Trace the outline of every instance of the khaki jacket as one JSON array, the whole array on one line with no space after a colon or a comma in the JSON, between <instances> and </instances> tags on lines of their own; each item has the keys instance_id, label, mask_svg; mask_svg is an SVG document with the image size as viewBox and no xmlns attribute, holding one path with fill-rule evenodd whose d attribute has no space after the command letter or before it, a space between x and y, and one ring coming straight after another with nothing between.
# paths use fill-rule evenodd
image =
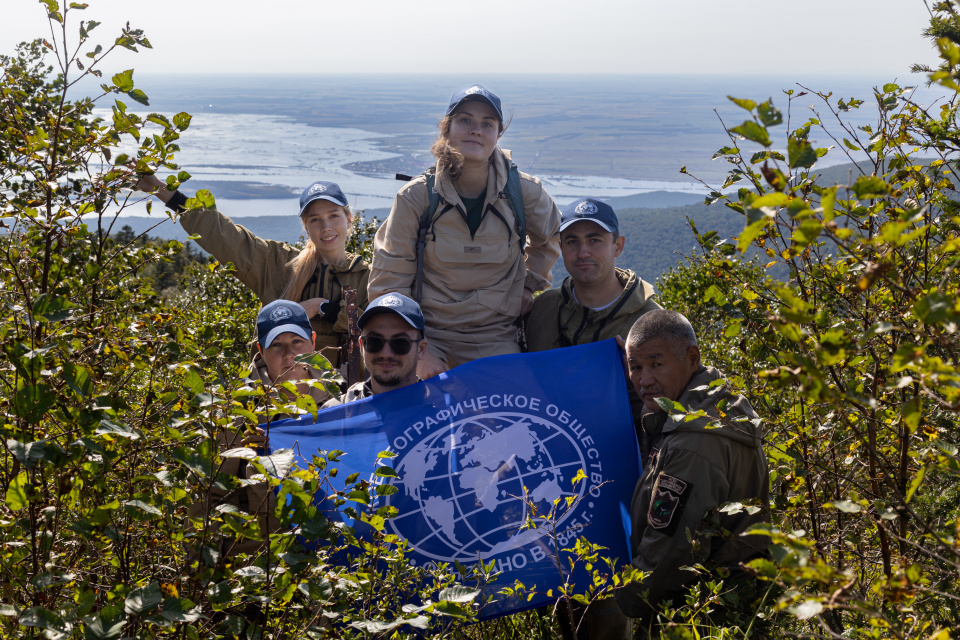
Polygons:
<instances>
[{"instance_id":1,"label":"khaki jacket","mask_svg":"<svg viewBox=\"0 0 960 640\"><path fill-rule=\"evenodd\" d=\"M726 386L707 390L706 385L723 377L715 368L700 367L678 401L689 411L704 410L715 422L703 418L686 422L673 420L663 411L644 413L643 428L649 439L643 448L644 470L635 490L631 510L633 527L631 542L634 567L651 573L644 581L621 590L616 598L627 616L640 617L650 611L640 594L649 589L648 602L654 604L680 595L683 588L696 580L696 574L679 568L700 563L709 568L724 567L737 576L739 564L765 554L770 537L758 535L742 537L741 533L754 523L770 522L768 469L758 416L744 397L730 393ZM761 511L753 515L746 513L722 514L716 509L726 502L759 502ZM687 537L687 530L701 546L696 552ZM717 403L726 400L721 419Z\"/></svg>"},{"instance_id":2,"label":"khaki jacket","mask_svg":"<svg viewBox=\"0 0 960 640\"><path fill-rule=\"evenodd\" d=\"M567 277L559 288L543 292L535 299L533 308L525 323L525 334L529 351L540 351L595 342L619 336L625 340L631 328L638 318L649 311L661 308L654 300L655 292L653 285L639 278L633 271L617 268L616 273L619 282L625 289L613 304L598 312L585 307L577 301L574 295L572 277ZM635 424L640 429L643 404L632 385L626 382Z\"/></svg>"},{"instance_id":3,"label":"khaki jacket","mask_svg":"<svg viewBox=\"0 0 960 640\"><path fill-rule=\"evenodd\" d=\"M452 182L446 176L438 175L436 185L441 201L427 235L421 307L425 317L428 348L451 367L486 356L518 352L516 321L520 314L523 288L538 291L550 286L550 272L559 256L558 236L559 210L538 179L520 173L528 241L524 256L517 237L514 215L504 195L510 161L508 153L497 148L491 160L483 218L475 235L471 237L465 220L466 210ZM388 218L377 232L369 286L370 299L389 292L398 292L412 297L417 267L417 241L420 217L429 204L425 178L421 175L403 187L397 195Z\"/></svg>"},{"instance_id":4,"label":"khaki jacket","mask_svg":"<svg viewBox=\"0 0 960 640\"><path fill-rule=\"evenodd\" d=\"M283 242L262 239L214 209L198 209L182 213L180 220L182 227L191 234L199 235L198 244L222 263L234 263L237 277L265 304L281 298L289 278L288 263L299 254L300 250ZM358 256L348 253L345 261L336 265L318 265L315 275L300 295L298 301L321 297L333 301L341 306L336 322L331 324L318 315L310 319L314 330L317 334L316 348L336 366L340 364L339 353L331 348L339 348L347 331L347 316L341 293L344 286L352 287L358 291L358 306L361 313L368 303L367 292L369 266Z\"/></svg>"},{"instance_id":5,"label":"khaki jacket","mask_svg":"<svg viewBox=\"0 0 960 640\"><path fill-rule=\"evenodd\" d=\"M276 495L265 481L235 488L229 491L212 487L210 493L210 504L204 499L190 507L187 514L195 518L201 518L210 508L224 504L231 504L246 513L257 514L261 533L264 537L279 528L273 513L276 503ZM223 451L241 447L243 439L247 436L246 421L241 418L233 428L221 431L218 436L218 447ZM221 473L244 479L250 478L260 473L253 465L241 458L225 458L217 471ZM263 541L247 539L240 541L229 538L222 541L221 553L225 556L258 552ZM252 364L251 382L266 385L272 385L264 360L258 354ZM308 387L308 394L320 408L331 397L323 388ZM320 380L321 372L310 368L311 378ZM279 420L289 416L279 415L272 420ZM259 424L266 422L266 418L261 418Z\"/></svg>"}]
</instances>

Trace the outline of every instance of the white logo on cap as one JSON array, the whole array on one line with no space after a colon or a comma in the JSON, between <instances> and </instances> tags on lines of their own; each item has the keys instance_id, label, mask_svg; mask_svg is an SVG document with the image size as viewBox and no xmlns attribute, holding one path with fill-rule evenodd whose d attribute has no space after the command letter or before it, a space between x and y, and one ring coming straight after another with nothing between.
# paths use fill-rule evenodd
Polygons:
<instances>
[{"instance_id":1,"label":"white logo on cap","mask_svg":"<svg viewBox=\"0 0 960 640\"><path fill-rule=\"evenodd\" d=\"M579 216L583 216L592 215L598 213L598 207L593 203L588 201L584 201L579 204L575 209L575 213Z\"/></svg>"},{"instance_id":2,"label":"white logo on cap","mask_svg":"<svg viewBox=\"0 0 960 640\"><path fill-rule=\"evenodd\" d=\"M311 194L316 193L323 192L325 191L327 187L325 185L321 184L315 184L311 187L310 192Z\"/></svg>"},{"instance_id":3,"label":"white logo on cap","mask_svg":"<svg viewBox=\"0 0 960 640\"><path fill-rule=\"evenodd\" d=\"M486 95L486 91L482 87L478 86L474 86L464 91L468 95L473 95L477 94Z\"/></svg>"},{"instance_id":4,"label":"white logo on cap","mask_svg":"<svg viewBox=\"0 0 960 640\"><path fill-rule=\"evenodd\" d=\"M385 298L380 302L378 306L393 307L398 307L403 304L401 299L398 296L392 295Z\"/></svg>"},{"instance_id":5,"label":"white logo on cap","mask_svg":"<svg viewBox=\"0 0 960 640\"><path fill-rule=\"evenodd\" d=\"M278 307L270 313L269 317L272 321L277 322L288 318L292 316L292 312L288 308L284 307Z\"/></svg>"}]
</instances>

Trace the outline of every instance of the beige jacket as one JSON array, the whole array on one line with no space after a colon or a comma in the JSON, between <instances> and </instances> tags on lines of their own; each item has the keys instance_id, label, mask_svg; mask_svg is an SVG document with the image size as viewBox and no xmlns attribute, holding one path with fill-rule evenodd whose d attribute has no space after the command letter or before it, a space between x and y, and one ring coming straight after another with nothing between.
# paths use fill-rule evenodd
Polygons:
<instances>
[{"instance_id":1,"label":"beige jacket","mask_svg":"<svg viewBox=\"0 0 960 640\"><path fill-rule=\"evenodd\" d=\"M210 505L205 498L190 507L188 513L191 517L200 518L211 508L223 504L231 504L246 513L257 514L262 537L278 529L278 525L273 513L276 503L276 496L267 483L263 482L235 488L229 491L212 487L209 495ZM242 440L247 437L247 421L241 418L232 428L221 431L218 436L218 447L222 452L243 446ZM250 478L260 473L253 465L241 458L225 458L218 470L219 473L243 479ZM221 554L225 556L257 552L262 545L263 541L246 539L241 541L226 537L221 543ZM258 354L252 364L251 382L272 385L264 360ZM332 396L321 388L309 387L308 394L320 408ZM310 368L311 378L320 380L321 372ZM290 416L278 415L273 420L279 420ZM261 417L259 424L266 422L265 417Z\"/></svg>"},{"instance_id":2,"label":"beige jacket","mask_svg":"<svg viewBox=\"0 0 960 640\"><path fill-rule=\"evenodd\" d=\"M265 304L280 299L289 279L288 263L299 254L300 250L283 242L262 239L214 209L198 209L182 213L180 220L182 227L189 233L199 235L198 244L222 263L234 263L237 277ZM340 305L340 311L335 322L331 324L318 315L310 319L317 336L316 347L337 367L340 363L339 352L333 350L341 346L347 331L347 319L341 291L345 285L358 291L358 306L361 313L368 303L367 286L369 267L359 256L348 254L346 260L338 265L318 265L315 275L300 295L298 301L322 297Z\"/></svg>"},{"instance_id":3,"label":"beige jacket","mask_svg":"<svg viewBox=\"0 0 960 640\"><path fill-rule=\"evenodd\" d=\"M444 176L438 176L436 185L441 201L428 234L424 262L423 296L420 302L426 321L426 336L431 352L453 366L485 356L518 352L516 322L520 314L523 288L538 291L550 286L550 272L559 256L558 238L559 210L538 179L522 173L521 178L528 240L524 256L517 237L514 215L504 195L510 162L508 153L497 148L491 161L483 217L476 234L472 238L465 220L466 210L452 182ZM425 178L421 175L403 187L397 195L388 218L377 232L369 286L370 299L389 292L398 292L412 297L417 267L416 247L420 217L429 204Z\"/></svg>"},{"instance_id":4,"label":"beige jacket","mask_svg":"<svg viewBox=\"0 0 960 640\"><path fill-rule=\"evenodd\" d=\"M727 387L707 388L710 383L723 377L715 368L700 367L678 400L689 411L704 410L715 422L702 418L687 422L673 420L663 411L645 413L642 425L649 440L643 451L644 469L633 496L631 545L634 567L651 574L644 581L621 590L617 596L618 603L627 616L642 617L650 611L640 593L650 590L646 601L653 604L680 596L683 588L696 580L695 574L679 568L699 563L709 568L722 567L731 571L733 576L742 575L738 565L765 554L770 537L760 535L740 536L752 524L770 521L768 464L763 448L759 418L745 397L730 393ZM716 509L726 502L757 502L763 509L752 516L746 510L723 515ZM701 545L696 551L688 539L688 532ZM716 406L724 400L723 412Z\"/></svg>"}]
</instances>

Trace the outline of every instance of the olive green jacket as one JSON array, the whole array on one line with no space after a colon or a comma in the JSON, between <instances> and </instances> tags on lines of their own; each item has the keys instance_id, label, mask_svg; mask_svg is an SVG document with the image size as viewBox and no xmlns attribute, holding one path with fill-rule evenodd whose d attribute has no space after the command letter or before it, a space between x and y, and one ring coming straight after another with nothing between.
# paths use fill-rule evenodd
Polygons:
<instances>
[{"instance_id":1,"label":"olive green jacket","mask_svg":"<svg viewBox=\"0 0 960 640\"><path fill-rule=\"evenodd\" d=\"M619 336L625 340L631 328L638 318L649 311L661 308L654 299L655 293L653 285L639 278L633 271L617 268L615 273L624 290L614 303L603 310L595 311L580 304L574 296L572 277L567 277L559 288L545 291L536 298L531 312L525 322L525 334L528 350L532 352L595 342ZM639 429L643 405L630 383L626 382L635 425Z\"/></svg>"},{"instance_id":2,"label":"olive green jacket","mask_svg":"<svg viewBox=\"0 0 960 640\"><path fill-rule=\"evenodd\" d=\"M198 244L222 263L233 263L238 278L265 304L281 298L290 276L289 263L301 252L297 248L282 242L262 239L214 209L197 209L183 213L180 217L181 226L189 233L199 235ZM347 332L347 316L341 293L344 286L357 289L359 313L366 307L369 267L359 256L348 253L344 262L336 265L318 265L316 273L299 296L298 301L316 298L325 298L340 306L340 312L333 324L318 315L310 319L317 336L316 347L337 367L340 363L339 353L332 350L341 347Z\"/></svg>"},{"instance_id":3,"label":"olive green jacket","mask_svg":"<svg viewBox=\"0 0 960 640\"><path fill-rule=\"evenodd\" d=\"M770 537L760 535L740 536L752 524L770 521L768 464L762 445L761 422L745 397L731 393L726 386L708 387L711 382L723 379L718 370L701 366L677 401L691 412L702 410L711 417L687 421L671 418L663 411L644 413L643 429L648 437L642 449L644 468L633 497L631 512L633 529L631 534L632 562L635 567L650 574L643 582L621 589L616 599L627 616L641 617L650 611L648 605L680 596L684 587L696 580L696 574L679 568L700 563L710 569L723 567L735 576L743 574L738 565L765 554ZM752 515L746 511L720 513L718 507L727 503L749 501L762 508ZM688 537L688 533L700 546L696 552Z\"/></svg>"}]
</instances>

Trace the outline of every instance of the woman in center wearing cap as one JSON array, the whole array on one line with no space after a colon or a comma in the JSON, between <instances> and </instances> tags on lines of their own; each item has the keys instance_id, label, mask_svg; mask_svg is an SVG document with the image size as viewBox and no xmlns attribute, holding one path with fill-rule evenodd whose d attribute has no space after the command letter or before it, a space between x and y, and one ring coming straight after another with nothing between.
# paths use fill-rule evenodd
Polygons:
<instances>
[{"instance_id":1,"label":"woman in center wearing cap","mask_svg":"<svg viewBox=\"0 0 960 640\"><path fill-rule=\"evenodd\" d=\"M300 196L299 216L308 240L303 250L285 243L261 238L214 209L183 210L187 197L179 191L172 192L154 175L144 175L139 178L137 189L157 196L169 208L181 213L179 221L186 232L200 236L196 243L222 263L234 263L237 277L265 304L281 299L301 303L317 336L315 347L337 368L341 363L339 348L344 344L347 331L347 319L342 294L343 286L357 290L359 313L366 307L369 265L359 256L346 252L345 246L351 231L353 216L346 197L336 183L319 181L306 188Z\"/></svg>"},{"instance_id":2,"label":"woman in center wearing cap","mask_svg":"<svg viewBox=\"0 0 960 640\"><path fill-rule=\"evenodd\" d=\"M376 234L369 289L371 299L392 291L417 299L425 316L428 352L418 365L418 375L423 380L460 364L483 357L519 352L516 320L531 309L534 292L550 287L550 271L559 257L557 235L560 213L538 179L519 172L519 193L511 193L508 184L512 163L509 153L496 146L505 128L500 99L482 86L476 85L453 94L432 150L436 159L435 178L417 177L399 191L390 214ZM422 215L431 208L428 180L434 181L439 203L427 221L424 247L418 252ZM522 211L514 211L508 200L522 198Z\"/></svg>"}]
</instances>

